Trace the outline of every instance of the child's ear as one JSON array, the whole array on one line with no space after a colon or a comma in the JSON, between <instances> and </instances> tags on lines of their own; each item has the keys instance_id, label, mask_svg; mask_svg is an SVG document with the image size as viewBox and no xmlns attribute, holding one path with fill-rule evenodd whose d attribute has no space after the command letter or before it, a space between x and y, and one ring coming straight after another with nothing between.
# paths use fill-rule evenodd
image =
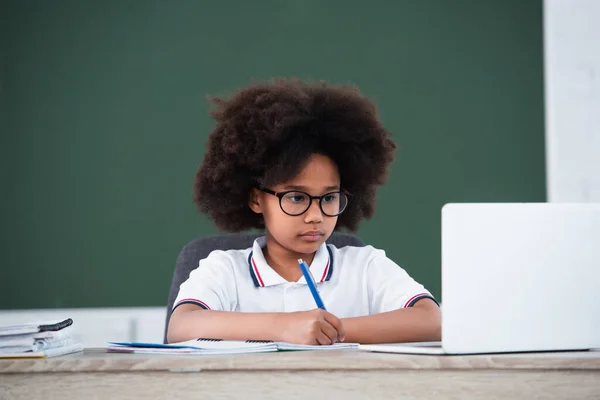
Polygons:
<instances>
[{"instance_id":1,"label":"child's ear","mask_svg":"<svg viewBox=\"0 0 600 400\"><path fill-rule=\"evenodd\" d=\"M249 195L248 205L252 211L258 214L262 214L262 208L260 202L260 192L256 189L252 189Z\"/></svg>"}]
</instances>

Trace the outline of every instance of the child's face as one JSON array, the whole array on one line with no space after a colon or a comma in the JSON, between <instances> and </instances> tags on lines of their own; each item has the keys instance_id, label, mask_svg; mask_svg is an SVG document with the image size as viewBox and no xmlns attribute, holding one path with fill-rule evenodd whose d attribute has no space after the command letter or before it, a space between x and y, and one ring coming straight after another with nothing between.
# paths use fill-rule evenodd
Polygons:
<instances>
[{"instance_id":1,"label":"child's face","mask_svg":"<svg viewBox=\"0 0 600 400\"><path fill-rule=\"evenodd\" d=\"M292 216L285 214L280 206L279 198L273 195L256 190L250 202L250 206L255 212L263 214L266 229L276 244L292 252L302 254L309 254L315 252L329 237L333 231L337 222L337 216L331 217L324 214L319 206L319 200L313 200L306 212L297 216ZM314 154L300 173L294 178L288 182L267 188L279 193L291 190L297 190L305 192L313 196L320 196L324 194L340 190L340 178L336 164L329 157L319 154Z\"/></svg>"}]
</instances>

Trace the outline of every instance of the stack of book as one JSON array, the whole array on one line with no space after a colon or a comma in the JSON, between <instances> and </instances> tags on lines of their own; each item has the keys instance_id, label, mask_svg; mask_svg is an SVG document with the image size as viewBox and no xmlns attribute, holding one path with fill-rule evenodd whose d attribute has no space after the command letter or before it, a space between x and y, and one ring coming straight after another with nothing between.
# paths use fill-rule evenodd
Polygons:
<instances>
[{"instance_id":1,"label":"stack of book","mask_svg":"<svg viewBox=\"0 0 600 400\"><path fill-rule=\"evenodd\" d=\"M16 325L0 326L0 359L5 358L41 358L52 357L82 351L84 347L74 339L72 335L72 326L73 322L70 318L63 321L38 323L31 323Z\"/></svg>"}]
</instances>

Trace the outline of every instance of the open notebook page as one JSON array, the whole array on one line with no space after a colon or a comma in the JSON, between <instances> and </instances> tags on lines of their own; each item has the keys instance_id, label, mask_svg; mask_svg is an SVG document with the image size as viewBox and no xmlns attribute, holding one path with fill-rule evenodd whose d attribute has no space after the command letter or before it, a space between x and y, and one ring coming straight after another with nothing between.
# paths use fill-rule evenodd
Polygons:
<instances>
[{"instance_id":1,"label":"open notebook page","mask_svg":"<svg viewBox=\"0 0 600 400\"><path fill-rule=\"evenodd\" d=\"M271 342L233 341L226 341L218 339L195 339L193 340L168 344L155 343L133 342L110 342L112 345L139 348L150 348L173 349L183 349L204 350L208 351L213 350L229 350L236 349L240 350L245 349L267 349L277 347Z\"/></svg>"},{"instance_id":2,"label":"open notebook page","mask_svg":"<svg viewBox=\"0 0 600 400\"><path fill-rule=\"evenodd\" d=\"M292 351L295 350L308 350L323 351L332 350L355 349L359 348L357 343L336 343L332 345L304 345L282 342L275 342L277 346L278 350Z\"/></svg>"},{"instance_id":3,"label":"open notebook page","mask_svg":"<svg viewBox=\"0 0 600 400\"><path fill-rule=\"evenodd\" d=\"M110 342L111 346L106 349L110 351L122 351L143 352L149 353L152 348L157 353L193 353L197 352L217 354L218 353L235 353L283 350L281 351L304 350L315 350L319 351L330 350L353 349L358 348L358 344L354 343L338 343L330 346L314 345L301 345L282 342L262 341L229 341L217 339L197 339L188 341L169 344L136 342ZM142 349L149 350L144 352Z\"/></svg>"}]
</instances>

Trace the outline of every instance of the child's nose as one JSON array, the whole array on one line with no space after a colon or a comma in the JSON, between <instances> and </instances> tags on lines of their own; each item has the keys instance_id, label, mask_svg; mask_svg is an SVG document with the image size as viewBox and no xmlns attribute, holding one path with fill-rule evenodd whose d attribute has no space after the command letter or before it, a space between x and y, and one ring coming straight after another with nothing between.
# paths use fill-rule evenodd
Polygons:
<instances>
[{"instance_id":1,"label":"child's nose","mask_svg":"<svg viewBox=\"0 0 600 400\"><path fill-rule=\"evenodd\" d=\"M319 201L318 199L312 199L311 203L305 215L305 222L310 223L315 223L322 222L323 218L323 216L322 212L320 208Z\"/></svg>"}]
</instances>

